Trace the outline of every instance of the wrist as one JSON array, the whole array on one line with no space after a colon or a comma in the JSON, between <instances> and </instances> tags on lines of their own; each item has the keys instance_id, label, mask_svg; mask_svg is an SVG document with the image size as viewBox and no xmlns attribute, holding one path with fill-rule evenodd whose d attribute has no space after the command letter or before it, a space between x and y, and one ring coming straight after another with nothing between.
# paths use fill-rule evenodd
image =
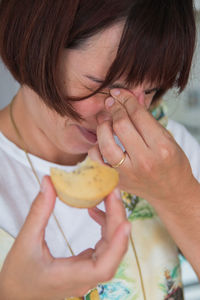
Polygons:
<instances>
[{"instance_id":1,"label":"wrist","mask_svg":"<svg viewBox=\"0 0 200 300\"><path fill-rule=\"evenodd\" d=\"M198 228L200 227L200 185L194 177L191 182L190 186L181 187L180 192L172 194L172 197L164 200L159 202L159 204L155 208L159 216L162 220L173 239L186 258L191 264L199 277L200 279L200 260L199 256L200 242L200 237Z\"/></svg>"},{"instance_id":2,"label":"wrist","mask_svg":"<svg viewBox=\"0 0 200 300\"><path fill-rule=\"evenodd\" d=\"M180 216L182 220L182 215L190 215L192 209L193 212L193 207L197 205L198 209L200 205L200 184L192 174L191 179L186 182L182 182L179 184L177 184L176 188L170 189L169 193L165 197L158 199L154 199L152 200L152 204L160 215L171 214L169 215L174 215L178 217Z\"/></svg>"}]
</instances>

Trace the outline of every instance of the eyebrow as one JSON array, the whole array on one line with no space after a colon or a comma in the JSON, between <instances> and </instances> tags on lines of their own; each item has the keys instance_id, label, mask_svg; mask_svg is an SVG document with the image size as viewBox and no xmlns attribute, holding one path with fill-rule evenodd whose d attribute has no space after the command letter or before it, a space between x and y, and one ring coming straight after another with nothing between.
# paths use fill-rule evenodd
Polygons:
<instances>
[{"instance_id":1,"label":"eyebrow","mask_svg":"<svg viewBox=\"0 0 200 300\"><path fill-rule=\"evenodd\" d=\"M101 84L105 81L104 80L97 78L91 75L85 74L84 76L92 81L96 83ZM109 89L119 88L128 89L126 85L119 83L115 83L108 86ZM143 92L149 93L159 90L157 89L159 88L155 87L153 88L147 89Z\"/></svg>"}]
</instances>

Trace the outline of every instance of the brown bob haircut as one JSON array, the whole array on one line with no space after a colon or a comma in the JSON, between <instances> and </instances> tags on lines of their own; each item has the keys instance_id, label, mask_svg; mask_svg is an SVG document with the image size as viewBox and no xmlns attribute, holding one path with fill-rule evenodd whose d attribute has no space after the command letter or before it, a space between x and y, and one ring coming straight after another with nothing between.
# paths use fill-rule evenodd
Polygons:
<instances>
[{"instance_id":1,"label":"brown bob haircut","mask_svg":"<svg viewBox=\"0 0 200 300\"><path fill-rule=\"evenodd\" d=\"M124 20L125 25L116 57L110 68L102 85L92 95L109 85L124 74L127 85L137 85L145 81L158 84L159 88L154 97L154 101L164 94L170 87L177 87L180 93L184 88L188 80L195 44L196 37L193 4L193 0L88 0L0 0L0 56L16 80L21 84L26 84L36 92L48 106L58 112L61 116L68 115L76 119L80 117L72 108L70 98L66 100L59 89L56 72L60 53L65 48L80 48L87 39L118 22ZM85 100L88 96L74 100Z\"/></svg>"}]
</instances>

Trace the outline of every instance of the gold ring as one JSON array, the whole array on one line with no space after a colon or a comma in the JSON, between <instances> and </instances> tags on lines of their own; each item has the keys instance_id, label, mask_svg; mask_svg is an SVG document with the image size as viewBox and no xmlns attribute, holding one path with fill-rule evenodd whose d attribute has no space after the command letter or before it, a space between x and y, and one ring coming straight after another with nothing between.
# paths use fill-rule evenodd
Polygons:
<instances>
[{"instance_id":1,"label":"gold ring","mask_svg":"<svg viewBox=\"0 0 200 300\"><path fill-rule=\"evenodd\" d=\"M114 168L117 168L122 165L126 158L126 152L127 151L123 152L123 156L122 159L116 164L111 166Z\"/></svg>"}]
</instances>

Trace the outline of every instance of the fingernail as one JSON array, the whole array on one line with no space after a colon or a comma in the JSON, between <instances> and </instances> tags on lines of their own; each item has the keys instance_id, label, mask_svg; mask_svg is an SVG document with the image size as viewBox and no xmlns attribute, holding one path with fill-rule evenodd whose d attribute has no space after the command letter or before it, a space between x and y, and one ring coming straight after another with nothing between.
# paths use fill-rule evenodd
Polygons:
<instances>
[{"instance_id":1,"label":"fingernail","mask_svg":"<svg viewBox=\"0 0 200 300\"><path fill-rule=\"evenodd\" d=\"M114 193L117 198L121 200L121 193L119 189L120 188L115 188Z\"/></svg>"},{"instance_id":2,"label":"fingernail","mask_svg":"<svg viewBox=\"0 0 200 300\"><path fill-rule=\"evenodd\" d=\"M112 89L111 91L110 89L110 94L114 96L116 96L120 95L120 90L118 89Z\"/></svg>"},{"instance_id":3,"label":"fingernail","mask_svg":"<svg viewBox=\"0 0 200 300\"><path fill-rule=\"evenodd\" d=\"M43 177L40 188L40 190L44 195L47 189L47 181L45 177Z\"/></svg>"},{"instance_id":4,"label":"fingernail","mask_svg":"<svg viewBox=\"0 0 200 300\"><path fill-rule=\"evenodd\" d=\"M106 99L105 104L107 108L110 108L112 106L114 106L112 105L116 102L115 101L112 97L110 97Z\"/></svg>"}]
</instances>

